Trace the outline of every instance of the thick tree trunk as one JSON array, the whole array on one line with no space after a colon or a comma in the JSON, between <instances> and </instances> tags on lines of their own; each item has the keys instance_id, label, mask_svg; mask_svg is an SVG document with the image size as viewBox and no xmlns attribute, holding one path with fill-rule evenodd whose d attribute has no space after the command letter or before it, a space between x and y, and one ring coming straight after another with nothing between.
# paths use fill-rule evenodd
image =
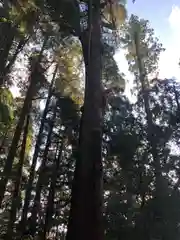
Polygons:
<instances>
[{"instance_id":1,"label":"thick tree trunk","mask_svg":"<svg viewBox=\"0 0 180 240\"><path fill-rule=\"evenodd\" d=\"M102 104L101 71L101 44L100 1L93 1L92 16L92 26L89 25L89 33L91 30L91 37L90 46L87 37L84 35L81 40L82 44L86 71L85 98L81 132L80 135L79 156L77 160L72 191L71 207L67 234L66 239L69 240L100 240L104 239L102 220L102 158L101 153L102 131L101 127L102 115ZM89 46L91 50L90 57L88 52Z\"/></svg>"},{"instance_id":2,"label":"thick tree trunk","mask_svg":"<svg viewBox=\"0 0 180 240\"><path fill-rule=\"evenodd\" d=\"M17 178L15 183L15 187L13 195L11 208L10 213L10 217L7 232L6 239L9 240L13 238L13 231L14 223L16 220L16 215L17 209L19 202L19 192L22 176L22 172L25 155L26 145L28 135L28 131L29 125L30 116L28 115L27 117L25 126L24 131L22 143L21 149L20 156L19 164L17 172Z\"/></svg>"},{"instance_id":3,"label":"thick tree trunk","mask_svg":"<svg viewBox=\"0 0 180 240\"><path fill-rule=\"evenodd\" d=\"M32 161L29 177L26 189L26 191L23 209L21 219L21 229L23 234L24 230L24 229L26 225L28 209L31 196L32 187L33 183L36 165L39 152L42 140L42 135L44 128L45 123L46 121L46 117L49 109L49 105L51 100L53 88L57 71L57 65L56 68L54 72L50 87L49 88L48 95L45 107L41 121L40 127L35 146L35 148Z\"/></svg>"},{"instance_id":4,"label":"thick tree trunk","mask_svg":"<svg viewBox=\"0 0 180 240\"><path fill-rule=\"evenodd\" d=\"M48 157L49 148L51 144L52 139L53 129L56 117L57 107L57 103L55 107L54 107L52 119L49 121L51 121L49 124L49 130L46 143L45 149L43 155L42 162L39 171L39 175L37 183L35 192L36 192L33 205L31 218L30 225L30 233L33 238L36 232L37 221L37 215L40 204L41 190L42 190L44 173L44 168L45 168Z\"/></svg>"}]
</instances>

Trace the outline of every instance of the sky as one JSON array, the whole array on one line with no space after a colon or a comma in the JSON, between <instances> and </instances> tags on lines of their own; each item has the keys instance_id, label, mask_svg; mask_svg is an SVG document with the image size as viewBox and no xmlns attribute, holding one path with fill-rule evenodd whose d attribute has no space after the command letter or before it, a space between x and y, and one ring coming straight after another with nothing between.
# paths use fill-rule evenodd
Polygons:
<instances>
[{"instance_id":1,"label":"sky","mask_svg":"<svg viewBox=\"0 0 180 240\"><path fill-rule=\"evenodd\" d=\"M165 52L161 54L159 65L160 71L160 77L175 77L180 79L180 69L178 65L180 57L180 1L178 0L136 0L135 5L129 0L129 3L127 7L129 13L133 13L150 21L152 28L154 28L156 36L159 38L161 43L162 43L166 50Z\"/></svg>"},{"instance_id":2,"label":"sky","mask_svg":"<svg viewBox=\"0 0 180 240\"><path fill-rule=\"evenodd\" d=\"M159 66L159 78L169 78L174 77L180 81L180 68L178 65L180 58L180 0L136 0L133 5L132 0L128 0L127 9L129 15L132 13L137 15L141 18L143 18L150 21L150 25L155 31L155 36L158 37L163 46L167 50L160 55ZM120 70L124 72L128 78L132 78L128 72L128 66L126 60L124 59L124 55L123 51L118 51L115 57L119 66ZM126 90L129 91L129 89Z\"/></svg>"}]
</instances>

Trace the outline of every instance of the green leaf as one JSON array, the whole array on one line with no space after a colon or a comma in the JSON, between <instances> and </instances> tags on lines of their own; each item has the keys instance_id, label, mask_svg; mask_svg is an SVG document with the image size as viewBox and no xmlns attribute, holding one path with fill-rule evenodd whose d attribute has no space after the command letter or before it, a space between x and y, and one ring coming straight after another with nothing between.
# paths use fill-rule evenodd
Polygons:
<instances>
[{"instance_id":1,"label":"green leaf","mask_svg":"<svg viewBox=\"0 0 180 240\"><path fill-rule=\"evenodd\" d=\"M13 98L12 94L9 89L3 88L1 89L0 90L0 122L5 124L9 124L13 119L14 117L12 108L13 102Z\"/></svg>"}]
</instances>

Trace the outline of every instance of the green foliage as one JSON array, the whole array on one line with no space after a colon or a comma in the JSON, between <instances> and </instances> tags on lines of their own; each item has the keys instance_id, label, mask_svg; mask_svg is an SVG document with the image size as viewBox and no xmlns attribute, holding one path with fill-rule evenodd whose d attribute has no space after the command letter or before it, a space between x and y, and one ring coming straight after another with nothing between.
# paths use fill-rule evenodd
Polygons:
<instances>
[{"instance_id":1,"label":"green foliage","mask_svg":"<svg viewBox=\"0 0 180 240\"><path fill-rule=\"evenodd\" d=\"M114 55L114 51L106 44L104 44L104 51L102 63L103 63L103 74L102 79L105 84L108 88L117 87L123 91L124 91L125 87L125 81L124 77L122 73L119 73L119 69L113 55Z\"/></svg>"},{"instance_id":2,"label":"green foliage","mask_svg":"<svg viewBox=\"0 0 180 240\"><path fill-rule=\"evenodd\" d=\"M38 17L38 9L36 5L35 6L35 1L31 0L27 0L29 1L19 1L18 3L14 3L11 7L9 13L9 17L12 23L18 26L18 28L17 28L20 34L20 36L25 36L26 34L33 33L33 28L36 23L37 23Z\"/></svg>"},{"instance_id":3,"label":"green foliage","mask_svg":"<svg viewBox=\"0 0 180 240\"><path fill-rule=\"evenodd\" d=\"M79 36L80 32L80 14L79 5L77 1L68 1L68 2L64 0L59 1L53 0L54 1L46 0L48 11L50 14L53 20L57 22L62 30L62 32L64 31L68 33L72 33L78 36Z\"/></svg>"},{"instance_id":4,"label":"green foliage","mask_svg":"<svg viewBox=\"0 0 180 240\"><path fill-rule=\"evenodd\" d=\"M14 117L13 114L13 98L12 94L10 90L5 88L1 88L0 91L0 123L3 124L7 125L11 123L12 122Z\"/></svg>"},{"instance_id":5,"label":"green foliage","mask_svg":"<svg viewBox=\"0 0 180 240\"><path fill-rule=\"evenodd\" d=\"M7 59L12 59L14 52L19 43L19 39L30 37L30 43L20 50L14 66L8 76L6 73L3 80L6 84L8 79L20 88L20 97L14 98L8 87L0 87L0 171L2 172L19 118L29 84L31 79L37 87L36 92L33 96L32 109L27 113L31 115L27 138L22 174L22 178L18 172L22 140L22 133L18 144L12 169L10 173L0 214L0 238L4 239L9 221L12 196L16 180L20 180L20 187L17 199L17 215L13 225L14 239L29 239L39 237L45 226L46 217L49 216L49 224L46 232L49 239L59 239L65 237L70 206L71 188L74 172L75 161L78 160L78 139L81 126L81 116L80 107L83 103L84 89L84 65L82 48L79 39L83 31L87 29L88 1L54 0L32 1L8 1L10 8L3 5L3 12L0 27L0 33L5 29L12 37L3 42L2 33L0 36L0 46L2 42L3 49L9 44L7 55L3 63L6 67ZM114 93L108 100L103 125L103 144L104 186L104 215L105 239L109 240L128 239L150 240L154 239L173 240L179 239L180 209L180 193L179 189L180 177L180 159L179 148L180 126L179 107L180 87L179 83L174 80L151 79L151 75L155 75L157 71L159 55L164 49L155 36L149 22L133 15L120 27L120 37L116 37L128 52L126 56L129 64L129 69L135 77L137 100L133 105L122 93L125 88L125 78L114 59L115 50L119 47L114 42L114 27L119 27L114 25L112 14L109 15L109 22L105 21L103 14L110 10L102 0L102 10L102 82L105 88L119 87L122 91ZM29 205L27 209L28 217L25 228L22 230L21 218L24 205L34 150L36 140L38 146L36 154L37 164L34 168ZM30 231L32 225L30 215L34 202L34 194L40 194L39 202L37 206L36 233ZM154 145L149 140L149 124L144 106L144 95L148 96L148 107L151 112L152 128L151 133L154 137ZM137 63L138 54L144 66L146 88L142 88L140 81L139 67ZM126 6L120 1L121 7L116 9L115 14L119 13L119 24L126 19ZM158 159L160 166L160 182L161 190L157 199L157 173L155 164ZM57 72L52 86L48 83L54 69L54 65L57 65ZM49 130L53 125L52 134L47 152L45 152ZM38 63L40 50L46 37L45 47L42 57ZM42 173L41 192L37 192L37 183ZM135 39L135 33L138 37L139 53L136 52ZM56 118L52 122L52 117L55 105L57 105ZM157 152L156 159L152 154L152 149L155 145ZM44 111L44 99L47 100L47 94L49 101ZM51 213L47 214L48 207L51 207ZM45 158L46 164L40 169ZM53 199L48 198L51 192ZM38 136L40 126L43 126Z\"/></svg>"},{"instance_id":6,"label":"green foliage","mask_svg":"<svg viewBox=\"0 0 180 240\"><path fill-rule=\"evenodd\" d=\"M177 163L173 154L167 145L175 138L174 134L179 134L179 124L173 127L169 125L170 134L167 139L165 132L156 133L156 141L158 145L158 149L160 156L161 165L164 176L161 180L162 195L163 201L154 197L155 193L154 165L153 166L150 150L151 147L147 140L147 126L143 119L142 100L140 97L137 102L132 108L137 111L139 116L132 118L132 110L126 110L123 114L116 110L107 124L111 126L109 129L111 138L109 151L109 156L105 163L105 198L106 214L105 218L106 226L106 239L114 239L125 238L132 239L137 238L142 239L149 238L147 239L162 237L165 239L171 239L173 234L173 239L177 239L179 235L179 230L178 225L179 221L178 216L179 206L178 202L179 194L179 190L174 190L175 184L173 181L172 170ZM150 107L153 111L154 103L159 106L163 106L156 116L152 119L158 122L157 126L162 130L170 118L166 117L172 115L171 111L176 111L178 102L174 98L176 90L179 95L179 84L175 84L172 80L160 81L150 90ZM126 103L119 99L122 108ZM173 109L170 107L173 100ZM179 151L174 155L179 156ZM175 161L170 161L172 156ZM116 126L112 125L112 118L114 123ZM177 214L173 211L177 208ZM112 131L112 127L117 131ZM114 115L118 115L117 119ZM166 99L169 103L167 105ZM157 94L157 88L159 89ZM172 235L170 233L172 230Z\"/></svg>"},{"instance_id":7,"label":"green foliage","mask_svg":"<svg viewBox=\"0 0 180 240\"><path fill-rule=\"evenodd\" d=\"M129 67L130 71L136 74L137 74L137 61L136 57L137 57L135 42L135 34L137 35L139 44L139 52L140 56L143 61L144 69L146 75L151 77L156 74L158 66L159 57L161 52L165 50L164 49L159 41L155 36L154 33L154 29L151 28L150 25L149 21L143 19L139 19L139 17L134 15L131 15L126 27L125 27L127 32L126 35L126 42L125 46L128 50L128 54L126 55L127 61L128 59Z\"/></svg>"},{"instance_id":8,"label":"green foliage","mask_svg":"<svg viewBox=\"0 0 180 240\"><path fill-rule=\"evenodd\" d=\"M62 45L57 49L56 56L56 60L58 63L58 68L59 72L58 76L55 81L56 91L58 91L63 95L67 97L69 96L70 97L77 102L80 106L83 102L83 97L81 85L81 77L80 77L82 70L82 50L80 44L77 40L73 38L66 39L66 43L62 43Z\"/></svg>"}]
</instances>

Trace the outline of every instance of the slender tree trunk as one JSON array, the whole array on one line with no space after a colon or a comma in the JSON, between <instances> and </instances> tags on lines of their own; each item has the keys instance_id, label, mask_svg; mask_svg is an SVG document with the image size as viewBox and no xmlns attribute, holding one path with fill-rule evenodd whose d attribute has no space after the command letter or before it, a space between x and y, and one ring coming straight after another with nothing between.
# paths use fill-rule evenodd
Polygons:
<instances>
[{"instance_id":1,"label":"slender tree trunk","mask_svg":"<svg viewBox=\"0 0 180 240\"><path fill-rule=\"evenodd\" d=\"M32 187L34 178L35 170L38 156L42 140L42 135L44 128L45 123L46 121L46 117L49 109L49 105L51 100L52 93L56 75L57 71L57 65L56 68L54 72L50 87L49 88L48 95L45 107L41 121L40 127L35 146L35 148L33 156L32 163L29 176L28 183L26 188L26 192L25 197L23 209L21 219L21 228L23 234L26 224L27 220L27 216L29 204L31 196Z\"/></svg>"},{"instance_id":2,"label":"slender tree trunk","mask_svg":"<svg viewBox=\"0 0 180 240\"><path fill-rule=\"evenodd\" d=\"M160 224L165 227L164 222L164 210L161 206L163 200L166 195L166 193L163 189L163 179L161 165L160 158L158 153L157 144L155 133L155 126L153 122L152 111L151 113L149 101L148 90L146 86L147 82L146 75L142 60L140 55L138 34L136 32L135 37L135 41L137 57L138 68L139 68L140 79L142 91L146 116L148 129L147 130L147 134L150 147L150 151L152 155L154 167L155 179L155 184L154 203L154 207L153 212L155 224ZM151 233L146 232L145 235L146 236L150 234L151 237ZM145 231L142 227L141 230L142 228L141 234ZM141 226L144 226L144 222L142 222ZM153 233L154 229L152 229Z\"/></svg>"},{"instance_id":3,"label":"slender tree trunk","mask_svg":"<svg viewBox=\"0 0 180 240\"><path fill-rule=\"evenodd\" d=\"M8 127L6 127L5 131L3 136L1 136L2 140L1 139L0 149L0 153L3 152L3 149L5 145L6 140L8 133Z\"/></svg>"},{"instance_id":4,"label":"slender tree trunk","mask_svg":"<svg viewBox=\"0 0 180 240\"><path fill-rule=\"evenodd\" d=\"M146 79L146 73L143 61L141 57L139 43L140 45L138 32L135 32L134 36L134 40L136 49L136 58L139 72L139 76L142 94L143 96L144 106L146 115L147 125L147 136L150 147L150 152L152 155L153 160L155 169L155 195L159 201L159 199L161 191L160 187L161 177L161 172L160 161L157 150L156 140L154 136L154 125L152 115L150 108L148 92L149 83L148 85L148 79ZM149 237L149 233L147 232L146 232L143 216L139 216L137 220L137 225L136 223L137 228L136 230L139 237L140 237L145 234L145 236ZM159 212L156 211L156 216L159 216ZM160 209L155 208L158 210Z\"/></svg>"},{"instance_id":5,"label":"slender tree trunk","mask_svg":"<svg viewBox=\"0 0 180 240\"><path fill-rule=\"evenodd\" d=\"M35 65L30 77L30 84L28 88L24 102L23 108L22 108L18 123L17 124L13 138L5 164L3 172L1 177L0 184L0 206L1 206L5 191L8 179L11 173L13 162L15 157L18 144L24 124L25 117L28 115L31 109L32 104L32 100L37 91L37 67L41 60L42 56L47 40L48 39L45 39L40 53L36 64Z\"/></svg>"},{"instance_id":6,"label":"slender tree trunk","mask_svg":"<svg viewBox=\"0 0 180 240\"><path fill-rule=\"evenodd\" d=\"M23 49L29 40L31 38L29 37L26 39L24 39L20 40L14 54L13 55L9 62L5 68L5 76L9 73L16 60L18 55Z\"/></svg>"},{"instance_id":7,"label":"slender tree trunk","mask_svg":"<svg viewBox=\"0 0 180 240\"><path fill-rule=\"evenodd\" d=\"M179 123L180 119L180 114L179 116L180 110L179 97L178 92L175 86L175 83L173 86L173 90L176 103L177 107L176 114L176 122ZM178 189L180 185L180 172L179 169L177 173L178 175L178 180L175 184L173 189L173 193L178 192Z\"/></svg>"},{"instance_id":8,"label":"slender tree trunk","mask_svg":"<svg viewBox=\"0 0 180 240\"><path fill-rule=\"evenodd\" d=\"M35 92L35 85L32 80L31 82L27 92L23 107L21 111L20 117L16 127L14 135L11 146L9 150L9 151L2 175L0 182L0 204L1 206L4 195L8 179L11 173L12 165L16 154L17 146L18 148L18 143L20 139L21 133L24 123L25 117L29 112L31 108L32 100L33 97Z\"/></svg>"},{"instance_id":9,"label":"slender tree trunk","mask_svg":"<svg viewBox=\"0 0 180 240\"><path fill-rule=\"evenodd\" d=\"M59 226L57 224L56 229L55 240L59 239L59 236L58 238L59 234L58 229ZM61 239L64 240L66 239Z\"/></svg>"},{"instance_id":10,"label":"slender tree trunk","mask_svg":"<svg viewBox=\"0 0 180 240\"><path fill-rule=\"evenodd\" d=\"M34 236L36 232L36 228L37 224L36 220L38 211L40 204L40 199L43 182L44 172L44 168L45 168L48 156L49 148L51 144L52 138L53 129L56 117L57 105L57 103L55 107L54 106L53 115L51 121L49 124L49 128L50 128L48 133L47 140L43 156L42 161L39 172L39 177L36 186L36 192L34 200L34 204L33 205L31 219L30 224L30 228L31 236L35 237Z\"/></svg>"},{"instance_id":11,"label":"slender tree trunk","mask_svg":"<svg viewBox=\"0 0 180 240\"><path fill-rule=\"evenodd\" d=\"M141 86L142 90L145 108L146 115L148 127L148 138L151 148L151 153L153 158L155 169L155 173L156 193L156 197L161 197L161 192L162 194L161 187L162 179L161 168L160 159L158 155L157 148L156 139L154 136L155 131L153 122L152 115L149 104L149 99L146 86L147 83L145 69L144 69L142 60L140 55L139 44L138 33L135 33L135 37L134 37L136 49L137 57L137 61L139 70Z\"/></svg>"},{"instance_id":12,"label":"slender tree trunk","mask_svg":"<svg viewBox=\"0 0 180 240\"><path fill-rule=\"evenodd\" d=\"M4 82L5 72L6 65L9 53L12 46L15 35L15 29L10 22L6 21L8 22L4 22L0 23L0 87L3 86ZM5 18L8 14L9 13L5 13Z\"/></svg>"},{"instance_id":13,"label":"slender tree trunk","mask_svg":"<svg viewBox=\"0 0 180 240\"><path fill-rule=\"evenodd\" d=\"M28 135L28 131L29 125L30 116L28 115L26 119L26 123L25 125L24 132L21 149L20 155L20 159L18 168L17 173L17 178L15 183L15 187L13 195L11 208L10 213L10 217L7 232L6 239L9 240L13 238L13 231L14 223L16 220L16 215L19 202L19 192L22 176L22 172L25 155L26 145Z\"/></svg>"},{"instance_id":14,"label":"slender tree trunk","mask_svg":"<svg viewBox=\"0 0 180 240\"><path fill-rule=\"evenodd\" d=\"M86 69L85 97L82 124L82 131L80 135L79 156L76 162L76 166L72 191L71 207L70 212L67 235L66 240L100 240L104 239L104 236L102 222L102 160L101 152L102 132L101 120L102 122L102 103L101 70L101 47L102 49L101 40L100 5L100 1L97 0L93 2L93 7L89 5L89 11L92 11L92 21L89 25L89 38L83 35L81 39L83 50L84 58ZM91 51L87 52L89 48Z\"/></svg>"},{"instance_id":15,"label":"slender tree trunk","mask_svg":"<svg viewBox=\"0 0 180 240\"><path fill-rule=\"evenodd\" d=\"M6 27L5 25L0 32L3 32L2 36L0 40L1 41L0 48L0 86L3 86L4 82L5 72L7 60L9 53L10 50L12 46L14 37L14 34L10 23L6 23Z\"/></svg>"},{"instance_id":16,"label":"slender tree trunk","mask_svg":"<svg viewBox=\"0 0 180 240\"><path fill-rule=\"evenodd\" d=\"M64 142L65 132L62 137L61 144L58 155L54 164L54 167L51 178L51 182L49 192L48 198L46 211L45 222L43 230L40 238L41 240L45 240L46 238L46 234L49 230L49 226L52 220L52 216L54 212L54 202L55 192L57 177L58 177L59 165L62 157L62 153L64 148Z\"/></svg>"}]
</instances>

